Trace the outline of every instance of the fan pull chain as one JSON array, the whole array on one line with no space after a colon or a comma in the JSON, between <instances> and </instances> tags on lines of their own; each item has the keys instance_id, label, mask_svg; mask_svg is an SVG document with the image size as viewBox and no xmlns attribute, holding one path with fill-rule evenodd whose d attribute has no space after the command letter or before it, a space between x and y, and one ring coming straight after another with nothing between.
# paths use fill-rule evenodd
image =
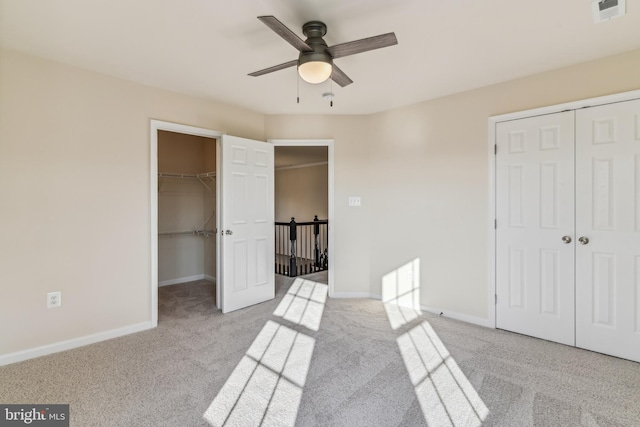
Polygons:
<instances>
[{"instance_id":1,"label":"fan pull chain","mask_svg":"<svg viewBox=\"0 0 640 427\"><path fill-rule=\"evenodd\" d=\"M330 102L330 107L333 107L333 81L334 80L330 79L331 91L332 97L331 95Z\"/></svg>"},{"instance_id":2,"label":"fan pull chain","mask_svg":"<svg viewBox=\"0 0 640 427\"><path fill-rule=\"evenodd\" d=\"M300 78L299 73L296 72L297 80L296 78L297 84L297 102L299 105L300 101L300 96L299 91L300 93Z\"/></svg>"}]
</instances>

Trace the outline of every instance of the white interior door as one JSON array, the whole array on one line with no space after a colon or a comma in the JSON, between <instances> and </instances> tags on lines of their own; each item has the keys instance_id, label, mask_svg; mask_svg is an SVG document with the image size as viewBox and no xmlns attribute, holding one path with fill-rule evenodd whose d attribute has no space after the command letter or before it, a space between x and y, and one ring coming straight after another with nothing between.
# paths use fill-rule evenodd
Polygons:
<instances>
[{"instance_id":1,"label":"white interior door","mask_svg":"<svg viewBox=\"0 0 640 427\"><path fill-rule=\"evenodd\" d=\"M640 361L640 100L636 100L600 106L579 110L576 117L576 192L576 237L588 239L576 244L576 346L633 360Z\"/></svg>"},{"instance_id":2,"label":"white interior door","mask_svg":"<svg viewBox=\"0 0 640 427\"><path fill-rule=\"evenodd\" d=\"M222 308L223 313L229 312L271 299L275 297L274 241L274 149L272 144L224 135L221 140L221 171L218 175L222 181L220 235L222 268L220 273Z\"/></svg>"},{"instance_id":3,"label":"white interior door","mask_svg":"<svg viewBox=\"0 0 640 427\"><path fill-rule=\"evenodd\" d=\"M496 241L496 321L499 328L574 346L574 112L559 113L505 122L497 124L496 184L496 210L497 214Z\"/></svg>"}]
</instances>

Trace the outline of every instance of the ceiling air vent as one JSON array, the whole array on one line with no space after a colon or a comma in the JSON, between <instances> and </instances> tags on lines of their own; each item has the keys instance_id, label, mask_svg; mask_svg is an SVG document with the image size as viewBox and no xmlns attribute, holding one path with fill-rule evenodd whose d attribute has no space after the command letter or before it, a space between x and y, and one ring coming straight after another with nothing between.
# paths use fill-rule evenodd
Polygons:
<instances>
[{"instance_id":1,"label":"ceiling air vent","mask_svg":"<svg viewBox=\"0 0 640 427\"><path fill-rule=\"evenodd\" d=\"M626 12L626 0L592 0L592 8L594 20L595 24L596 23L609 20L618 17L623 16Z\"/></svg>"}]
</instances>

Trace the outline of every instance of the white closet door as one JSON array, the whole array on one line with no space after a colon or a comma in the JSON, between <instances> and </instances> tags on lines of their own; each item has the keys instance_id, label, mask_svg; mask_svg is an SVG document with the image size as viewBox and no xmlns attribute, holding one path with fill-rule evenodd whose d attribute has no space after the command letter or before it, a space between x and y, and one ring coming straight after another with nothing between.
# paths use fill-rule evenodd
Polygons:
<instances>
[{"instance_id":1,"label":"white closet door","mask_svg":"<svg viewBox=\"0 0 640 427\"><path fill-rule=\"evenodd\" d=\"M576 118L576 235L589 240L576 244L576 346L640 362L640 100L636 100L578 110Z\"/></svg>"},{"instance_id":2,"label":"white closet door","mask_svg":"<svg viewBox=\"0 0 640 427\"><path fill-rule=\"evenodd\" d=\"M496 309L497 327L504 329L574 346L574 112L564 112L500 123L497 127L496 189L497 235L496 273L497 305Z\"/></svg>"}]
</instances>

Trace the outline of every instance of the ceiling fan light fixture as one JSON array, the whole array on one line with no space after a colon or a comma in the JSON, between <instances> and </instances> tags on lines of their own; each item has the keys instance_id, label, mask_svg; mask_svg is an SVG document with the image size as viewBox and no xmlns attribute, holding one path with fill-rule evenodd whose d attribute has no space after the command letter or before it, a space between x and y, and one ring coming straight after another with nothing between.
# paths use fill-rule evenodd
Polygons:
<instances>
[{"instance_id":1,"label":"ceiling fan light fixture","mask_svg":"<svg viewBox=\"0 0 640 427\"><path fill-rule=\"evenodd\" d=\"M322 51L305 52L301 53L298 59L298 72L301 78L305 81L312 84L318 84L323 82L330 78L333 70L333 62L331 56L327 53L321 50Z\"/></svg>"},{"instance_id":2,"label":"ceiling fan light fixture","mask_svg":"<svg viewBox=\"0 0 640 427\"><path fill-rule=\"evenodd\" d=\"M312 61L303 63L298 66L298 72L301 78L305 81L312 84L317 84L321 83L325 81L331 76L332 72L332 64L328 62L320 61Z\"/></svg>"}]
</instances>

